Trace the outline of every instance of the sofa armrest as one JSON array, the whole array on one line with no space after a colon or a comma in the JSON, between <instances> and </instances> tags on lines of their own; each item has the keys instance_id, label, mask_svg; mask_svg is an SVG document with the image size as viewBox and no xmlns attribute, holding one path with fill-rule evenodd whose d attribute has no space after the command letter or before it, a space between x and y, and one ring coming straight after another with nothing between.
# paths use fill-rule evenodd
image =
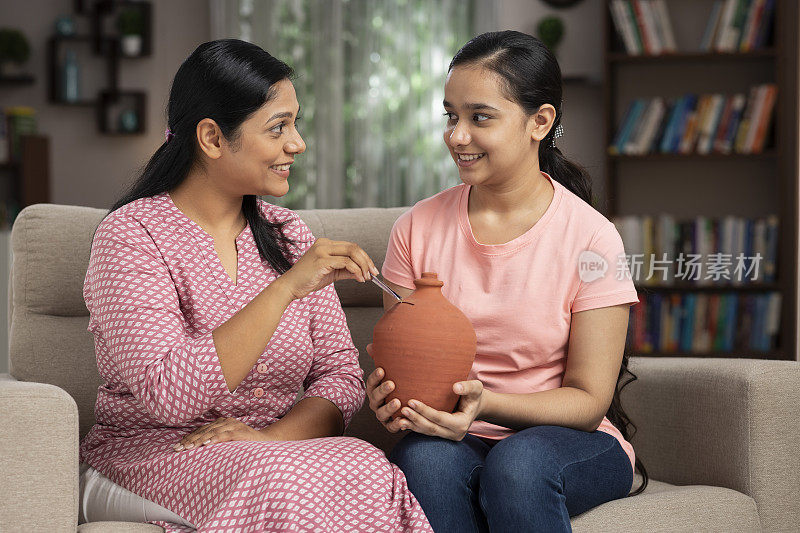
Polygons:
<instances>
[{"instance_id":1,"label":"sofa armrest","mask_svg":"<svg viewBox=\"0 0 800 533\"><path fill-rule=\"evenodd\" d=\"M76 531L78 518L78 412L76 403L64 390L52 385L17 381L9 374L0 374L0 462L3 474L0 486L0 524L12 525L15 531Z\"/></svg>"},{"instance_id":2,"label":"sofa armrest","mask_svg":"<svg viewBox=\"0 0 800 533\"><path fill-rule=\"evenodd\" d=\"M742 359L653 357L632 357L628 368L639 377L622 391L623 406L637 428L631 443L652 478L679 485L697 484L727 487L755 498L764 530L800 530L800 366L797 362Z\"/></svg>"}]
</instances>

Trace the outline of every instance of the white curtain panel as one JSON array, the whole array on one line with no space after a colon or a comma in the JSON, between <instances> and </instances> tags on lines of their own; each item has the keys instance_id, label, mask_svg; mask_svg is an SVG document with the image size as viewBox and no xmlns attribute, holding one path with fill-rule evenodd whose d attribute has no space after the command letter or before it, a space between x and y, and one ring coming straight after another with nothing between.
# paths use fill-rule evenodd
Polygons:
<instances>
[{"instance_id":1,"label":"white curtain panel","mask_svg":"<svg viewBox=\"0 0 800 533\"><path fill-rule=\"evenodd\" d=\"M292 169L290 193L275 202L294 208L326 208L409 205L457 183L457 172L441 139L445 121L442 107L444 78L451 57L475 32L493 30L494 2L469 0L210 0L212 31L214 38L234 37L253 42L296 69L295 85L301 106L300 130L309 148Z\"/></svg>"}]
</instances>

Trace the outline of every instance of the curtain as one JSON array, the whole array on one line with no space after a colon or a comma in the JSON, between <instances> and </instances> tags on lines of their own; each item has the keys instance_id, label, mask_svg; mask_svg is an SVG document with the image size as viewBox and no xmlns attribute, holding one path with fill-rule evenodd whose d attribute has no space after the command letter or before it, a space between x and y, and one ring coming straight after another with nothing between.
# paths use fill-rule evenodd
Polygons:
<instances>
[{"instance_id":1,"label":"curtain","mask_svg":"<svg viewBox=\"0 0 800 533\"><path fill-rule=\"evenodd\" d=\"M213 38L233 37L253 42L292 66L296 70L295 86L301 107L300 131L309 148L296 160L290 179L290 191L283 199L269 199L291 208L325 208L409 205L457 183L459 176L441 138L445 122L442 105L446 69L454 53L473 35L473 29L492 27L493 9L474 0L210 0Z\"/></svg>"}]
</instances>

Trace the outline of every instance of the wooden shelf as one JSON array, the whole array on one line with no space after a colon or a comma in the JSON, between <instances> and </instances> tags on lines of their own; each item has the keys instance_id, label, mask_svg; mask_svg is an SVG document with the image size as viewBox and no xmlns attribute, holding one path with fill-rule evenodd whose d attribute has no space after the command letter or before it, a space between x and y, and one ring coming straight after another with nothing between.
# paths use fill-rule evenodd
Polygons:
<instances>
[{"instance_id":1,"label":"wooden shelf","mask_svg":"<svg viewBox=\"0 0 800 533\"><path fill-rule=\"evenodd\" d=\"M706 62L729 61L748 61L768 59L773 60L777 58L777 52L775 48L764 48L766 49L755 50L747 52L724 53L720 52L684 52L656 55L631 55L624 53L615 52L608 55L608 60L610 64L651 64L685 62Z\"/></svg>"},{"instance_id":2,"label":"wooden shelf","mask_svg":"<svg viewBox=\"0 0 800 533\"><path fill-rule=\"evenodd\" d=\"M20 86L31 85L35 83L35 79L33 75L27 74L19 74L21 75L7 76L0 76L0 86Z\"/></svg>"},{"instance_id":3,"label":"wooden shelf","mask_svg":"<svg viewBox=\"0 0 800 533\"><path fill-rule=\"evenodd\" d=\"M615 161L698 161L721 160L744 160L773 159L779 157L778 151L773 150L769 150L761 153L733 153L727 154L717 153L701 154L693 153L689 154L671 153L653 153L641 155L615 154L607 154L608 158Z\"/></svg>"},{"instance_id":4,"label":"wooden shelf","mask_svg":"<svg viewBox=\"0 0 800 533\"><path fill-rule=\"evenodd\" d=\"M696 285L683 283L673 285L661 284L654 285L636 284L636 290L644 292L710 292L714 293L719 292L763 292L780 291L783 287L777 283L757 283L737 285Z\"/></svg>"},{"instance_id":5,"label":"wooden shelf","mask_svg":"<svg viewBox=\"0 0 800 533\"><path fill-rule=\"evenodd\" d=\"M734 53L691 51L657 55L630 55L624 52L622 40L617 35L608 4L604 10L604 68L603 97L605 146L611 146L626 105L634 98L670 97L691 92L698 94L733 94L746 92L744 88L768 82L778 85L778 94L766 150L757 154L732 153L615 155L608 152L604 154L605 188L605 215L612 220L619 213L642 212L637 203L646 204L648 214L679 212L684 216L765 212L776 213L780 220L777 266L780 276L777 282L734 285L698 285L688 282L637 284L636 289L644 298L669 293L719 295L729 293L744 295L777 292L782 296L777 348L767 351L743 350L699 352L687 351L642 353L629 349L631 355L743 358L793 360L797 358L798 229L800 184L796 163L800 154L797 63L800 58L797 25L800 8L797 2L779 0L775 2L774 27L766 48ZM696 2L667 2L673 24L708 11ZM702 180L704 194L663 194L673 174L680 174L679 186L685 187L689 180ZM751 174L758 185L745 190L729 185L747 180ZM677 35L679 47L690 48L693 35ZM755 200L747 196L764 191L756 211L745 209ZM708 190L719 191L718 197L710 198ZM670 165L666 171L654 163ZM636 187L625 189L636 178ZM645 163L640 168L630 162ZM682 197L687 205L680 205ZM654 169L651 174L643 169Z\"/></svg>"}]
</instances>

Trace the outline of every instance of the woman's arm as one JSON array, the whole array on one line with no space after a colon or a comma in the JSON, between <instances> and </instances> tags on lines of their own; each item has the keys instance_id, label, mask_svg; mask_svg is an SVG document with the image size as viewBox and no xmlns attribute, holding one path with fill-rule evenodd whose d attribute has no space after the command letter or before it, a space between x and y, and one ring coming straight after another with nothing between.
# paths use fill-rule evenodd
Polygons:
<instances>
[{"instance_id":1,"label":"woman's arm","mask_svg":"<svg viewBox=\"0 0 800 533\"><path fill-rule=\"evenodd\" d=\"M308 397L301 400L283 417L260 431L270 441L287 441L326 437L342 435L345 427L342 413L338 407L329 400L319 397Z\"/></svg>"},{"instance_id":2,"label":"woman's arm","mask_svg":"<svg viewBox=\"0 0 800 533\"><path fill-rule=\"evenodd\" d=\"M369 279L371 275L378 272L368 255L359 247L353 243L333 241L323 238L317 240L287 272L275 280L231 318L213 331L214 344L228 388L232 392L243 381L263 352L276 329L283 313L292 300L302 298L315 291L319 290L340 279L356 279L362 282Z\"/></svg>"}]
</instances>

